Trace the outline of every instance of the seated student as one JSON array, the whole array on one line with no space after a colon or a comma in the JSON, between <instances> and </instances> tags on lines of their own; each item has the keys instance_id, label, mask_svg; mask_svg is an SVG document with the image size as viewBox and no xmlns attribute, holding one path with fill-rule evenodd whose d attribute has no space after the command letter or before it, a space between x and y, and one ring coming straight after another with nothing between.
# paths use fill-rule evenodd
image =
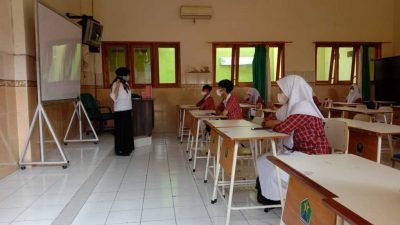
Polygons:
<instances>
[{"instance_id":1,"label":"seated student","mask_svg":"<svg viewBox=\"0 0 400 225\"><path fill-rule=\"evenodd\" d=\"M250 104L252 105L256 105L263 104L263 100L260 94L257 89L253 88L249 88L247 92L247 97L244 101L244 103Z\"/></svg>"},{"instance_id":2,"label":"seated student","mask_svg":"<svg viewBox=\"0 0 400 225\"><path fill-rule=\"evenodd\" d=\"M354 84L350 87L350 90L348 96L346 98L347 103L362 103L362 99L358 85Z\"/></svg>"},{"instance_id":3,"label":"seated student","mask_svg":"<svg viewBox=\"0 0 400 225\"><path fill-rule=\"evenodd\" d=\"M226 80L221 80L218 84L217 95L223 98L222 102L220 104L217 108L217 112L222 115L224 115L228 117L228 119L241 119L243 118L242 113L239 102L236 96L232 95L231 93L234 87L233 83L229 80L225 79Z\"/></svg>"},{"instance_id":4,"label":"seated student","mask_svg":"<svg viewBox=\"0 0 400 225\"><path fill-rule=\"evenodd\" d=\"M215 110L215 106L213 98L211 97L211 93L212 87L209 85L204 85L201 93L204 97L195 105L201 110Z\"/></svg>"},{"instance_id":5,"label":"seated student","mask_svg":"<svg viewBox=\"0 0 400 225\"><path fill-rule=\"evenodd\" d=\"M277 83L281 91L277 97L278 101L284 105L276 112L277 121L265 121L264 124L265 127L273 128L274 131L288 134L291 136L283 140L283 145L280 150L282 154L292 155L293 156L307 154L329 154L328 142L324 132L322 115L313 101L312 89L302 77L295 75L290 75L278 80ZM273 164L263 155L257 161L257 169L259 176L259 184L257 189L259 189L258 200L265 205L280 204L280 195L278 186L277 175ZM282 183L282 191L285 196L289 175L281 170L279 170Z\"/></svg>"}]
</instances>

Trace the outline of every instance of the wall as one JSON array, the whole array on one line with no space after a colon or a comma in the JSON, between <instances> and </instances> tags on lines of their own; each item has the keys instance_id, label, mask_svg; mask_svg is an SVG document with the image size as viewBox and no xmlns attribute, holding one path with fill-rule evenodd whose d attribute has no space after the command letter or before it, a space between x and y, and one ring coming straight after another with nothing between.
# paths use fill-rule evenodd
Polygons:
<instances>
[{"instance_id":1,"label":"wall","mask_svg":"<svg viewBox=\"0 0 400 225\"><path fill-rule=\"evenodd\" d=\"M94 17L104 24L103 41L179 41L181 45L181 74L185 77L185 71L191 66L199 67L204 65L212 67L212 54L210 41L292 41L286 46L285 59L286 74L299 74L303 76L314 86L314 41L385 41L392 42L394 38L394 0L356 0L352 1L338 0L327 0L293 1L289 0L275 1L255 0L250 2L245 0L230 1L226 0L202 0L201 4L213 6L214 14L212 20L198 20L195 24L190 20L182 20L179 16L179 7L182 5L199 4L196 0L173 0L168 2L156 0L141 1L137 0L95 0L93 9ZM176 104L192 103L198 100L198 94L200 86L185 86L181 88L155 89L154 93L156 114L156 132L174 131L176 126L176 120L169 115L175 115ZM91 91L105 104L111 105L106 89L94 90L94 85L98 86L102 84L101 54L96 54L91 71L84 79L84 91ZM315 93L322 99L328 96L336 100L344 100L348 87L344 86L324 86L315 86ZM393 43L383 45L383 56L393 55ZM241 88L237 90L239 96L243 95L245 90ZM88 5L86 0L82 0L82 5ZM273 96L277 87L273 87Z\"/></svg>"},{"instance_id":2,"label":"wall","mask_svg":"<svg viewBox=\"0 0 400 225\"><path fill-rule=\"evenodd\" d=\"M35 61L35 42L34 19L34 0L0 0L0 107L1 109L0 114L0 178L16 170L19 158L23 145L28 133L30 123L37 105L37 97ZM73 104L70 102L56 104L46 105L45 109L59 140L63 137L68 121L73 109ZM26 159L38 159L39 155L38 148L38 129L36 125L32 136L30 140L30 147ZM80 0L74 1L49 1L63 8L75 8L74 13L79 13L80 7ZM54 149L54 144L49 143L45 146L47 151ZM51 139L48 130L45 129L45 140ZM72 2L78 3L75 6Z\"/></svg>"},{"instance_id":3,"label":"wall","mask_svg":"<svg viewBox=\"0 0 400 225\"><path fill-rule=\"evenodd\" d=\"M394 44L394 54L396 55L400 55L400 1L397 1L395 0L393 10L394 8L394 36L393 40Z\"/></svg>"}]
</instances>

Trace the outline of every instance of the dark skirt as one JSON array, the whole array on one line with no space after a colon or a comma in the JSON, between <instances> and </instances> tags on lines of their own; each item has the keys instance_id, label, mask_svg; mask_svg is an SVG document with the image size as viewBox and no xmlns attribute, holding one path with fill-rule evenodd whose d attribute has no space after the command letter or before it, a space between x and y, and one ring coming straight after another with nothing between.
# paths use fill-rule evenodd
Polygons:
<instances>
[{"instance_id":1,"label":"dark skirt","mask_svg":"<svg viewBox=\"0 0 400 225\"><path fill-rule=\"evenodd\" d=\"M114 112L114 116L115 138L115 153L118 155L130 155L130 154L134 149L133 127L132 114L131 116L132 111L130 110L126 110L128 111L118 111Z\"/></svg>"}]
</instances>

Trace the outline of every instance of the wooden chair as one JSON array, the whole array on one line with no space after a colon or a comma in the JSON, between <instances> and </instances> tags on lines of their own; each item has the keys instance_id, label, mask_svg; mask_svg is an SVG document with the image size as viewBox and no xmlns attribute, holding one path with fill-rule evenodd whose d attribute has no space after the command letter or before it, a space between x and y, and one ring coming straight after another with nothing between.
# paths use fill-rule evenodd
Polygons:
<instances>
[{"instance_id":1,"label":"wooden chair","mask_svg":"<svg viewBox=\"0 0 400 225\"><path fill-rule=\"evenodd\" d=\"M391 158L392 162L392 167L394 168L395 167L395 163L398 162L400 162L400 153L393 155L392 160Z\"/></svg>"},{"instance_id":2,"label":"wooden chair","mask_svg":"<svg viewBox=\"0 0 400 225\"><path fill-rule=\"evenodd\" d=\"M377 114L375 117L375 121L378 122L390 124L392 124L394 112L393 114L393 108L389 106L382 106L377 110L386 111L391 111L391 113L389 113ZM389 148L391 152L391 156L393 156L394 152L393 147L393 140L392 135L387 135L388 140Z\"/></svg>"},{"instance_id":3,"label":"wooden chair","mask_svg":"<svg viewBox=\"0 0 400 225\"><path fill-rule=\"evenodd\" d=\"M391 111L391 113L385 113L376 115L375 120L378 122L386 123L388 124L392 124L393 116L393 108L388 106L383 106L378 108L379 111Z\"/></svg>"},{"instance_id":4,"label":"wooden chair","mask_svg":"<svg viewBox=\"0 0 400 225\"><path fill-rule=\"evenodd\" d=\"M368 115L362 114L357 114L352 118L355 120L368 122L372 122L372 117Z\"/></svg>"},{"instance_id":5,"label":"wooden chair","mask_svg":"<svg viewBox=\"0 0 400 225\"><path fill-rule=\"evenodd\" d=\"M338 150L342 153L346 154L348 153L349 133L348 126L346 122L342 121L330 120L326 120L324 128L326 138L327 136L329 146L331 149L331 153L337 153L334 151Z\"/></svg>"}]
</instances>

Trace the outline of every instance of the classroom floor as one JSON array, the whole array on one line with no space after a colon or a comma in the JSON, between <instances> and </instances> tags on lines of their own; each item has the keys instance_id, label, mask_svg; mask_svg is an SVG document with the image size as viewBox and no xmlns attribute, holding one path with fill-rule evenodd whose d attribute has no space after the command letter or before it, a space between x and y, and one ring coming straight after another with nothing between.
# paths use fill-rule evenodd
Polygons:
<instances>
[{"instance_id":1,"label":"classroom floor","mask_svg":"<svg viewBox=\"0 0 400 225\"><path fill-rule=\"evenodd\" d=\"M65 170L60 167L44 167L28 168L24 171L18 171L0 181L0 225L10 224L15 225L80 224L84 225L111 224L154 225L210 225L225 224L226 208L221 200L211 206L212 182L203 184L205 161L201 159L194 174L184 152L185 144L179 144L175 134L154 135L152 146L137 148L132 157L118 157L113 154L113 135L103 134L99 144L95 145L91 143L79 144L70 144L64 148L72 164ZM279 224L280 209L266 213L261 210L234 211L231 217L231 225ZM254 188L237 189L234 196L234 202L241 205L256 204Z\"/></svg>"}]
</instances>

